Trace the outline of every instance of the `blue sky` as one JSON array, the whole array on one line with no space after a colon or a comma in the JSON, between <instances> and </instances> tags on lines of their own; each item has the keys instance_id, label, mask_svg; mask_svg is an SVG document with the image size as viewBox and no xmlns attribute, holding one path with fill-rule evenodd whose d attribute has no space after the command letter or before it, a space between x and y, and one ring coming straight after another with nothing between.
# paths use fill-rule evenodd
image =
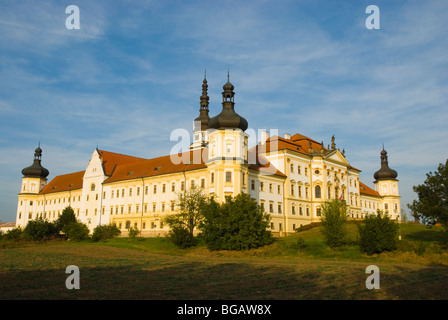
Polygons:
<instances>
[{"instance_id":1,"label":"blue sky","mask_svg":"<svg viewBox=\"0 0 448 320\"><path fill-rule=\"evenodd\" d=\"M231 81L235 87L236 111L247 119L251 129L278 129L279 135L300 133L329 145L331 136L335 134L337 147L346 151L347 160L362 171L361 180L373 188L373 173L379 169L382 143L388 152L390 166L397 171L403 206L416 198L411 186L423 183L426 174L448 158L448 34L448 2L444 0L414 1L369 0L347 1L314 0L240 1L59 1L3 0L0 4L0 174L0 221L14 221L23 168L31 165L35 149L40 141L43 152L43 164L50 172L49 180L57 175L84 170L95 148L148 158L169 154L176 142L170 141L170 133L177 128L191 129L198 113L204 69L207 70L211 116L221 111L221 93L229 68ZM365 25L367 6L374 4L380 8L380 30L368 30ZM74 4L80 8L80 29L67 30L65 7Z\"/></svg>"}]
</instances>

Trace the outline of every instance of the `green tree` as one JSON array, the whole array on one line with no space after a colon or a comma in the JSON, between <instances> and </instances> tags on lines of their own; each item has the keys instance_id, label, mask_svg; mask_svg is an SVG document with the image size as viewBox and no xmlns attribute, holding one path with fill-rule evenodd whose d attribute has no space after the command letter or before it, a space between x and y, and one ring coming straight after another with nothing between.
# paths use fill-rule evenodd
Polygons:
<instances>
[{"instance_id":1,"label":"green tree","mask_svg":"<svg viewBox=\"0 0 448 320\"><path fill-rule=\"evenodd\" d=\"M139 230L136 228L132 227L128 229L128 237L132 239L134 239L139 234Z\"/></svg>"},{"instance_id":2,"label":"green tree","mask_svg":"<svg viewBox=\"0 0 448 320\"><path fill-rule=\"evenodd\" d=\"M202 211L207 201L207 197L202 190L196 187L193 187L178 195L178 199L176 203L178 213L167 216L164 220L170 227L170 231L169 236L175 243L179 243L179 239L183 239L183 243L181 247L187 246L188 244L193 245L194 231L203 219Z\"/></svg>"},{"instance_id":3,"label":"green tree","mask_svg":"<svg viewBox=\"0 0 448 320\"><path fill-rule=\"evenodd\" d=\"M347 220L347 211L345 202L340 201L336 199L334 200L325 202L322 207L322 211L321 222L323 228L321 229L324 236L328 245L333 248L340 247L347 243L347 232L346 228Z\"/></svg>"},{"instance_id":4,"label":"green tree","mask_svg":"<svg viewBox=\"0 0 448 320\"><path fill-rule=\"evenodd\" d=\"M65 229L66 234L68 239L76 241L88 239L89 235L89 229L86 224L79 222L71 222Z\"/></svg>"},{"instance_id":5,"label":"green tree","mask_svg":"<svg viewBox=\"0 0 448 320\"><path fill-rule=\"evenodd\" d=\"M424 183L413 187L414 192L416 192L418 196L418 200L414 200L412 204L408 206L414 214L426 224L434 225L434 224L439 223L443 225L446 232L448 232L448 158L445 164L440 163L436 172L430 172L425 176L427 177Z\"/></svg>"},{"instance_id":6,"label":"green tree","mask_svg":"<svg viewBox=\"0 0 448 320\"><path fill-rule=\"evenodd\" d=\"M24 237L27 239L34 241L40 241L48 239L54 236L59 233L59 232L55 224L48 221L42 218L37 218L39 219L29 221L23 231Z\"/></svg>"},{"instance_id":7,"label":"green tree","mask_svg":"<svg viewBox=\"0 0 448 320\"><path fill-rule=\"evenodd\" d=\"M121 233L121 232L115 224L111 224L107 225L99 225L93 229L92 240L97 242L97 241L109 239L116 237L118 237Z\"/></svg>"},{"instance_id":8,"label":"green tree","mask_svg":"<svg viewBox=\"0 0 448 320\"><path fill-rule=\"evenodd\" d=\"M377 214L367 215L362 224L358 225L360 237L360 247L361 251L371 255L371 254L380 253L384 251L391 251L396 250L397 246L399 225L389 218L387 214L384 214L381 210L377 210Z\"/></svg>"},{"instance_id":9,"label":"green tree","mask_svg":"<svg viewBox=\"0 0 448 320\"><path fill-rule=\"evenodd\" d=\"M227 198L226 202L221 204L217 203L213 198L209 199L203 211L204 219L201 224L202 235L209 250L245 250L260 247L272 243L273 239L271 232L268 230L270 219L269 215L265 214L256 201L247 194L242 193L233 198Z\"/></svg>"},{"instance_id":10,"label":"green tree","mask_svg":"<svg viewBox=\"0 0 448 320\"><path fill-rule=\"evenodd\" d=\"M58 230L67 233L67 231L69 227L72 223L76 223L77 221L74 211L71 207L72 206L68 206L63 209L62 213L55 222L55 224Z\"/></svg>"}]
</instances>

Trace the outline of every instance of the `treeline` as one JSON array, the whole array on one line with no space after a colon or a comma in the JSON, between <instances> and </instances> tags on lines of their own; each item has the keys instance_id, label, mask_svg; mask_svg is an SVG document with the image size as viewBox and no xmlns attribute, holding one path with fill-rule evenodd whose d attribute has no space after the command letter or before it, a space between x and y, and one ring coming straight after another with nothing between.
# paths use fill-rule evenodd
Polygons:
<instances>
[{"instance_id":1,"label":"treeline","mask_svg":"<svg viewBox=\"0 0 448 320\"><path fill-rule=\"evenodd\" d=\"M73 210L70 206L65 208L60 216L53 222L40 218L28 222L24 229L17 227L4 233L0 233L0 240L11 241L33 241L38 242L55 239L62 239L74 241L87 240L97 241L111 238L119 236L122 232L114 225L107 225L97 226L91 236L87 225L78 221Z\"/></svg>"}]
</instances>

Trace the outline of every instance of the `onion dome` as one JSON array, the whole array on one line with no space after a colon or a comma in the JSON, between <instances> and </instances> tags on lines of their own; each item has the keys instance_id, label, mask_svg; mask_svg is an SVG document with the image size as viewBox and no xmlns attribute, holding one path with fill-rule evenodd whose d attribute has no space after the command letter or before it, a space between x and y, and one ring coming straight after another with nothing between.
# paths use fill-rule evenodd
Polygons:
<instances>
[{"instance_id":1,"label":"onion dome","mask_svg":"<svg viewBox=\"0 0 448 320\"><path fill-rule=\"evenodd\" d=\"M234 87L229 81L229 74L227 83L223 86L223 90L224 90L222 94L223 98L223 104L222 112L216 116L210 119L208 123L209 128L218 129L240 129L244 131L248 128L248 124L247 120L236 113L234 109L234 93L233 91Z\"/></svg>"},{"instance_id":2,"label":"onion dome","mask_svg":"<svg viewBox=\"0 0 448 320\"><path fill-rule=\"evenodd\" d=\"M383 149L381 152L381 168L377 171L374 174L374 178L377 180L395 180L397 177L397 172L389 167L388 165L388 161L387 152Z\"/></svg>"},{"instance_id":3,"label":"onion dome","mask_svg":"<svg viewBox=\"0 0 448 320\"><path fill-rule=\"evenodd\" d=\"M207 93L207 91L208 87L207 82L205 75L204 78L202 88L202 95L200 98L200 115L194 120L195 124L194 132L195 131L206 131L208 128L208 123L210 119L209 114L209 97Z\"/></svg>"},{"instance_id":4,"label":"onion dome","mask_svg":"<svg viewBox=\"0 0 448 320\"><path fill-rule=\"evenodd\" d=\"M22 174L26 177L39 178L45 178L49 175L49 171L41 165L41 162L42 150L39 145L39 147L35 150L34 160L33 164L30 166L22 170Z\"/></svg>"}]
</instances>

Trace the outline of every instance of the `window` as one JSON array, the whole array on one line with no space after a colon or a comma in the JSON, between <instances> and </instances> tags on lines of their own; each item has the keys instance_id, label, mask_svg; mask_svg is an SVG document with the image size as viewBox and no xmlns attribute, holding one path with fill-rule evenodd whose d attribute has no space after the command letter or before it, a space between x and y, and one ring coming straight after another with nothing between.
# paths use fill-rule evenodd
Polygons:
<instances>
[{"instance_id":1,"label":"window","mask_svg":"<svg viewBox=\"0 0 448 320\"><path fill-rule=\"evenodd\" d=\"M132 196L132 188L130 188L129 191L129 196Z\"/></svg>"},{"instance_id":2,"label":"window","mask_svg":"<svg viewBox=\"0 0 448 320\"><path fill-rule=\"evenodd\" d=\"M125 189L122 189L122 197L126 196L125 195Z\"/></svg>"},{"instance_id":3,"label":"window","mask_svg":"<svg viewBox=\"0 0 448 320\"><path fill-rule=\"evenodd\" d=\"M132 213L131 212L131 207L129 204L128 209L128 214Z\"/></svg>"},{"instance_id":4,"label":"window","mask_svg":"<svg viewBox=\"0 0 448 320\"><path fill-rule=\"evenodd\" d=\"M211 184L214 184L214 172L212 172L211 175Z\"/></svg>"},{"instance_id":5,"label":"window","mask_svg":"<svg viewBox=\"0 0 448 320\"><path fill-rule=\"evenodd\" d=\"M139 196L140 192L140 187L137 187L137 196Z\"/></svg>"},{"instance_id":6,"label":"window","mask_svg":"<svg viewBox=\"0 0 448 320\"><path fill-rule=\"evenodd\" d=\"M269 192L272 193L273 187L272 183L270 183L269 186Z\"/></svg>"},{"instance_id":7,"label":"window","mask_svg":"<svg viewBox=\"0 0 448 320\"><path fill-rule=\"evenodd\" d=\"M308 176L308 168L305 168L305 175Z\"/></svg>"},{"instance_id":8,"label":"window","mask_svg":"<svg viewBox=\"0 0 448 320\"><path fill-rule=\"evenodd\" d=\"M280 204L278 204L278 213L281 214L282 212L282 205Z\"/></svg>"},{"instance_id":9,"label":"window","mask_svg":"<svg viewBox=\"0 0 448 320\"><path fill-rule=\"evenodd\" d=\"M195 184L195 181L193 180L191 180L191 188L194 188Z\"/></svg>"},{"instance_id":10,"label":"window","mask_svg":"<svg viewBox=\"0 0 448 320\"><path fill-rule=\"evenodd\" d=\"M153 212L157 211L156 210L156 204L153 204Z\"/></svg>"},{"instance_id":11,"label":"window","mask_svg":"<svg viewBox=\"0 0 448 320\"><path fill-rule=\"evenodd\" d=\"M253 180L251 180L251 190L255 190L255 181Z\"/></svg>"},{"instance_id":12,"label":"window","mask_svg":"<svg viewBox=\"0 0 448 320\"><path fill-rule=\"evenodd\" d=\"M165 203L162 203L162 206L161 211L164 212L165 210Z\"/></svg>"},{"instance_id":13,"label":"window","mask_svg":"<svg viewBox=\"0 0 448 320\"><path fill-rule=\"evenodd\" d=\"M305 198L308 198L308 187L305 187Z\"/></svg>"},{"instance_id":14,"label":"window","mask_svg":"<svg viewBox=\"0 0 448 320\"><path fill-rule=\"evenodd\" d=\"M171 191L174 192L175 192L175 183L173 182L171 187Z\"/></svg>"},{"instance_id":15,"label":"window","mask_svg":"<svg viewBox=\"0 0 448 320\"><path fill-rule=\"evenodd\" d=\"M175 211L175 203L173 200L171 203L171 209L170 207L171 211Z\"/></svg>"},{"instance_id":16,"label":"window","mask_svg":"<svg viewBox=\"0 0 448 320\"><path fill-rule=\"evenodd\" d=\"M260 190L263 191L264 191L264 183L262 182L260 182Z\"/></svg>"},{"instance_id":17,"label":"window","mask_svg":"<svg viewBox=\"0 0 448 320\"><path fill-rule=\"evenodd\" d=\"M295 215L296 213L296 209L295 205L292 205L292 215Z\"/></svg>"},{"instance_id":18,"label":"window","mask_svg":"<svg viewBox=\"0 0 448 320\"><path fill-rule=\"evenodd\" d=\"M291 185L291 194L293 197L295 193L295 189L294 185Z\"/></svg>"},{"instance_id":19,"label":"window","mask_svg":"<svg viewBox=\"0 0 448 320\"><path fill-rule=\"evenodd\" d=\"M93 182L91 185L91 191L95 191L95 185Z\"/></svg>"},{"instance_id":20,"label":"window","mask_svg":"<svg viewBox=\"0 0 448 320\"><path fill-rule=\"evenodd\" d=\"M270 203L269 206L269 212L272 213L274 212L273 207L273 203Z\"/></svg>"},{"instance_id":21,"label":"window","mask_svg":"<svg viewBox=\"0 0 448 320\"><path fill-rule=\"evenodd\" d=\"M130 221L126 221L125 229L126 227L126 229L130 229Z\"/></svg>"},{"instance_id":22,"label":"window","mask_svg":"<svg viewBox=\"0 0 448 320\"><path fill-rule=\"evenodd\" d=\"M281 187L282 186L278 185L278 194L281 194Z\"/></svg>"},{"instance_id":23,"label":"window","mask_svg":"<svg viewBox=\"0 0 448 320\"><path fill-rule=\"evenodd\" d=\"M145 195L149 194L148 193L148 186L146 186L145 189Z\"/></svg>"},{"instance_id":24,"label":"window","mask_svg":"<svg viewBox=\"0 0 448 320\"><path fill-rule=\"evenodd\" d=\"M317 198L321 198L321 188L318 184L316 187L315 185L315 197Z\"/></svg>"},{"instance_id":25,"label":"window","mask_svg":"<svg viewBox=\"0 0 448 320\"><path fill-rule=\"evenodd\" d=\"M316 210L316 214L317 216L321 216L321 208L317 208Z\"/></svg>"},{"instance_id":26,"label":"window","mask_svg":"<svg viewBox=\"0 0 448 320\"><path fill-rule=\"evenodd\" d=\"M302 197L302 186L298 186L298 193L299 197Z\"/></svg>"},{"instance_id":27,"label":"window","mask_svg":"<svg viewBox=\"0 0 448 320\"><path fill-rule=\"evenodd\" d=\"M154 185L153 189L153 193L156 194L157 192L157 185Z\"/></svg>"},{"instance_id":28,"label":"window","mask_svg":"<svg viewBox=\"0 0 448 320\"><path fill-rule=\"evenodd\" d=\"M165 193L166 191L166 184L163 184L162 187L162 193Z\"/></svg>"},{"instance_id":29,"label":"window","mask_svg":"<svg viewBox=\"0 0 448 320\"><path fill-rule=\"evenodd\" d=\"M185 189L185 183L183 180L181 183L181 191L184 191Z\"/></svg>"},{"instance_id":30,"label":"window","mask_svg":"<svg viewBox=\"0 0 448 320\"><path fill-rule=\"evenodd\" d=\"M232 182L232 172L228 171L226 171L226 182Z\"/></svg>"},{"instance_id":31,"label":"window","mask_svg":"<svg viewBox=\"0 0 448 320\"><path fill-rule=\"evenodd\" d=\"M226 153L231 153L232 151L232 144L231 143L227 143L226 146Z\"/></svg>"},{"instance_id":32,"label":"window","mask_svg":"<svg viewBox=\"0 0 448 320\"><path fill-rule=\"evenodd\" d=\"M205 179L201 179L201 188L205 188Z\"/></svg>"},{"instance_id":33,"label":"window","mask_svg":"<svg viewBox=\"0 0 448 320\"><path fill-rule=\"evenodd\" d=\"M294 171L294 165L292 164L291 163L290 168L291 173L295 172Z\"/></svg>"},{"instance_id":34,"label":"window","mask_svg":"<svg viewBox=\"0 0 448 320\"><path fill-rule=\"evenodd\" d=\"M307 207L306 210L306 215L309 216L310 214L309 207Z\"/></svg>"}]
</instances>

